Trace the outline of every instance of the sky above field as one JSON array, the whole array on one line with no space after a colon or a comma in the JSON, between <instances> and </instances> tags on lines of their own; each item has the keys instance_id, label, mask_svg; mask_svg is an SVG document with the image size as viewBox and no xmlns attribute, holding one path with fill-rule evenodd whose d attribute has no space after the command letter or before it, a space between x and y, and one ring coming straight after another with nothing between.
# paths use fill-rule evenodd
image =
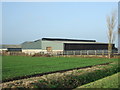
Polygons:
<instances>
[{"instance_id":1,"label":"sky above field","mask_svg":"<svg viewBox=\"0 0 120 90\"><path fill-rule=\"evenodd\" d=\"M98 42L106 42L108 41L107 37L107 33L106 16L111 14L111 11L116 9L117 11L118 7L118 3L116 2L6 2L2 3L2 39L3 39L2 43L5 44L20 44L26 41L32 41L43 38L44 37L52 37L80 39L90 39L95 40ZM115 42L117 47L117 33L116 35L116 40Z\"/></svg>"}]
</instances>

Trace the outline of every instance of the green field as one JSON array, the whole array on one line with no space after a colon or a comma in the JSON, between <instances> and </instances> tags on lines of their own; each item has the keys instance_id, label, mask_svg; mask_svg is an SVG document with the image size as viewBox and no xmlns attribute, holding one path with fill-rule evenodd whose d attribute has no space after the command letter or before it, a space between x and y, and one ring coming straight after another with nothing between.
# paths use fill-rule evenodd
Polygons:
<instances>
[{"instance_id":1,"label":"green field","mask_svg":"<svg viewBox=\"0 0 120 90\"><path fill-rule=\"evenodd\" d=\"M118 79L119 74L120 76L120 71L119 73L106 77L102 79L98 80L94 82L89 83L79 87L77 88L120 88L119 85L120 85Z\"/></svg>"},{"instance_id":2,"label":"green field","mask_svg":"<svg viewBox=\"0 0 120 90\"><path fill-rule=\"evenodd\" d=\"M82 67L87 66L101 64L103 63L116 61L119 59L113 59L97 58L88 58L72 57L33 57L17 56L3 56L2 59L2 66L3 74L2 72L3 78L2 76L3 80L11 79L10 78L25 76L28 75L32 75L41 73L55 71L69 69L78 67Z\"/></svg>"}]
</instances>

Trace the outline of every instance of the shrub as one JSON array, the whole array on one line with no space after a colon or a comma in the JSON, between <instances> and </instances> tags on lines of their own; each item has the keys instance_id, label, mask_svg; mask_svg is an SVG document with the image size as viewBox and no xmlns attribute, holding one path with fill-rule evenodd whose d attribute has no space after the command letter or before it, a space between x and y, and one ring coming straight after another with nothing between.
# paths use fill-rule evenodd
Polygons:
<instances>
[{"instance_id":1,"label":"shrub","mask_svg":"<svg viewBox=\"0 0 120 90\"><path fill-rule=\"evenodd\" d=\"M107 76L111 75L120 71L120 67L117 65L112 65L112 67L107 68L109 67L107 67L103 69L93 71L89 72L86 72L80 75L75 74L73 75L74 74L69 75L65 75L64 78L59 77L58 79L50 79L39 81L38 84L34 84L39 88L72 88L70 89L75 88L79 86L93 81L97 80L101 78L103 78Z\"/></svg>"}]
</instances>

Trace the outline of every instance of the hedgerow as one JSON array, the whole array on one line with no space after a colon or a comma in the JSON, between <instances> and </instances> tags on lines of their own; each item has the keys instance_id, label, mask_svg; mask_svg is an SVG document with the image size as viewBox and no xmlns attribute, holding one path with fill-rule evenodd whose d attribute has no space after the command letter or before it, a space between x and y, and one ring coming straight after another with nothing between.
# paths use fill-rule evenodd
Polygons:
<instances>
[{"instance_id":1,"label":"hedgerow","mask_svg":"<svg viewBox=\"0 0 120 90\"><path fill-rule=\"evenodd\" d=\"M120 72L120 67L116 64L112 64L114 65L107 65L111 67L104 67L103 69L95 70L94 70L90 72L89 71L84 73L80 75L78 74L74 74L66 75L62 78L60 77L56 79L49 79L49 78L46 80L40 80L36 83L32 83L32 84L34 87L35 88L70 88L72 89L87 83L92 82L96 80L100 79L113 74L119 72Z\"/></svg>"}]
</instances>

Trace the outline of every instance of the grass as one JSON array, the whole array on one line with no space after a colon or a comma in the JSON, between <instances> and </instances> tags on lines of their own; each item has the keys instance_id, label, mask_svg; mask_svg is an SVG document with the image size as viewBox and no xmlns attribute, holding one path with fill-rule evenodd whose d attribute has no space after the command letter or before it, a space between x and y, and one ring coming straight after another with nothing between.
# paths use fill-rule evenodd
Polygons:
<instances>
[{"instance_id":1,"label":"grass","mask_svg":"<svg viewBox=\"0 0 120 90\"><path fill-rule=\"evenodd\" d=\"M120 76L120 72L118 73L117 73L113 75L106 77L102 79L98 80L94 82L89 83L79 87L77 88L120 88L120 85L118 80L118 76Z\"/></svg>"},{"instance_id":2,"label":"grass","mask_svg":"<svg viewBox=\"0 0 120 90\"><path fill-rule=\"evenodd\" d=\"M101 67L96 66L96 68L100 68L95 70L92 69L94 68L89 69L90 72L86 71L82 71L82 73L76 72L73 73L72 71L71 75L69 72L69 75L66 75L64 72L64 75L59 77L59 74L58 76L54 75L49 77L49 76L41 80L40 79L36 79L38 80L38 82L34 81L36 82L32 81L34 82L28 86L32 85L36 87L34 88L69 88L73 89L79 86L95 81L105 77L108 76L112 75L118 72L119 70L120 72L120 69L117 64L117 63L112 64L114 63L107 65L104 66L106 67L100 66ZM104 69L100 69L101 68L99 67L103 68Z\"/></svg>"},{"instance_id":3,"label":"grass","mask_svg":"<svg viewBox=\"0 0 120 90\"><path fill-rule=\"evenodd\" d=\"M37 77L37 78L35 77L29 78L26 80L20 80L12 82L9 82L3 85L3 88L22 88L20 89L25 88L40 88L38 89L43 88L66 88L73 89L79 86L95 81L105 77L108 76L112 75L118 72L120 72L120 66L119 68L118 63L110 63L110 64L103 66L104 65L96 66L95 66L96 68L93 67L89 69L89 71L85 69L86 70L82 70L82 74L80 69L78 70L74 70L71 72L57 73L45 75L41 77ZM78 72L79 71L81 72Z\"/></svg>"},{"instance_id":4,"label":"grass","mask_svg":"<svg viewBox=\"0 0 120 90\"><path fill-rule=\"evenodd\" d=\"M95 65L104 63L113 61L117 61L119 59L111 59L95 58L87 58L71 57L33 57L17 56L3 56L2 59L2 77L3 75L2 79L5 80L13 78L18 77L29 75L32 75L40 73L55 71L69 69L79 67L81 67Z\"/></svg>"}]
</instances>

